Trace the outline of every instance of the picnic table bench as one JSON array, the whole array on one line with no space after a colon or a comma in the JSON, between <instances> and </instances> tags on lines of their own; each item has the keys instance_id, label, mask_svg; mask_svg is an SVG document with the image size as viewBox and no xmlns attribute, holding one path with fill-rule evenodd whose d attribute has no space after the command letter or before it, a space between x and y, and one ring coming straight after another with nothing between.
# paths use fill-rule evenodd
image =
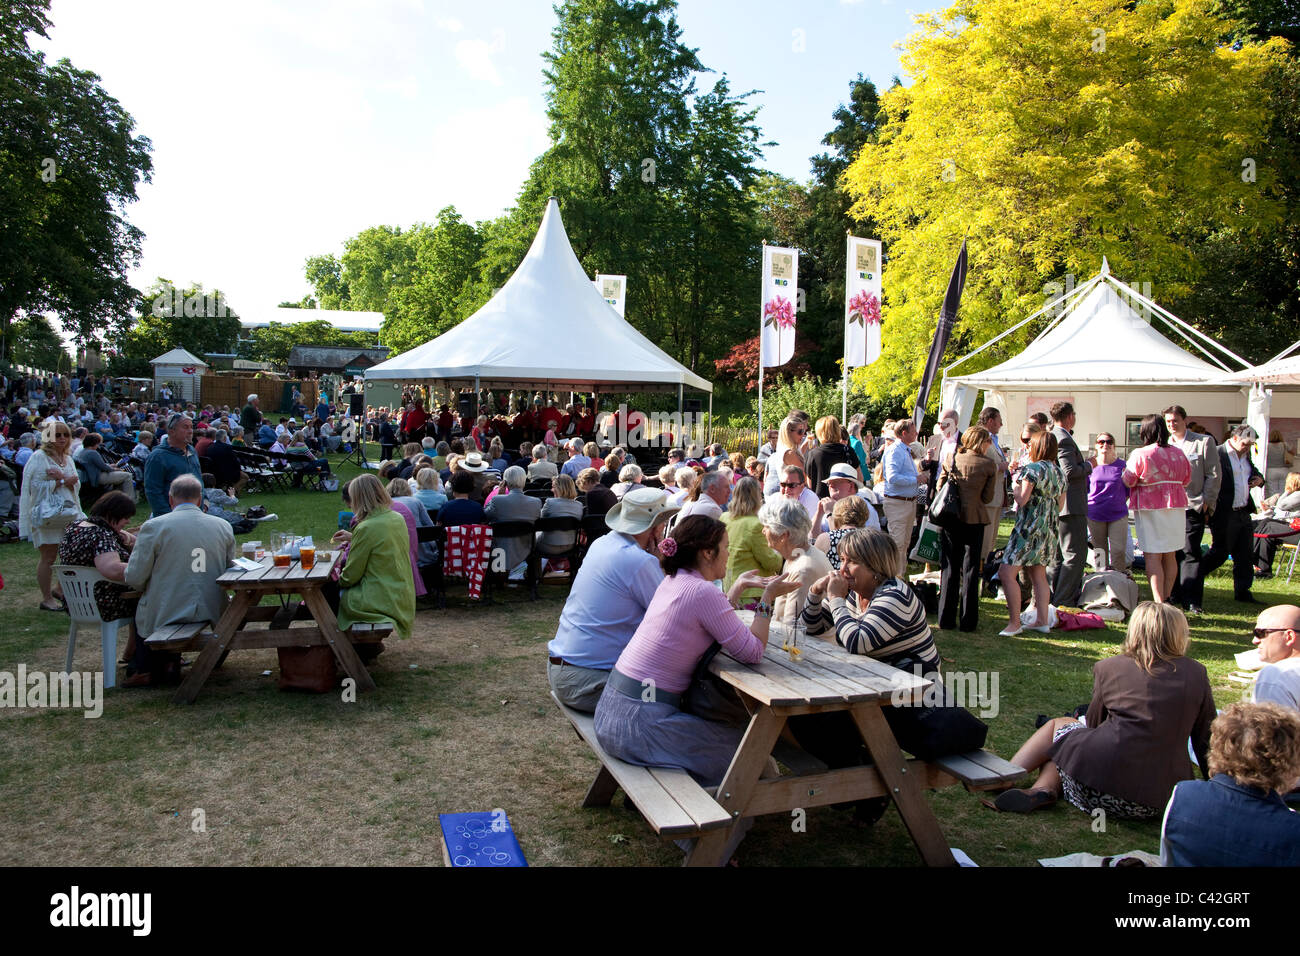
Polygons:
<instances>
[{"instance_id":1,"label":"picnic table bench","mask_svg":"<svg viewBox=\"0 0 1300 956\"><path fill-rule=\"evenodd\" d=\"M1017 780L1026 771L985 750L928 761L904 757L882 711L896 700L920 702L931 681L814 637L800 642L801 657L794 662L782 648L786 629L774 622L760 663L745 665L720 652L709 669L737 691L751 716L741 744L718 788L704 788L682 770L636 767L606 754L596 740L592 717L555 702L601 762L601 768L582 806L606 806L621 787L658 835L698 837L686 857L686 865L723 865L757 816L886 796L891 797L926 865L957 865L923 791L960 784L973 791L996 789ZM789 717L846 710L861 736L871 759L870 764L833 769L780 736ZM761 777L773 758L792 771L792 775Z\"/></svg>"}]
</instances>

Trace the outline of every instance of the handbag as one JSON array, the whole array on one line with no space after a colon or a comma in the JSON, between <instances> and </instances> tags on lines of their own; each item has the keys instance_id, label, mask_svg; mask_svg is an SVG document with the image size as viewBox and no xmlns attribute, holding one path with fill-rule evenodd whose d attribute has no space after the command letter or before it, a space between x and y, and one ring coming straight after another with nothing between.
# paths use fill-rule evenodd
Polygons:
<instances>
[{"instance_id":1,"label":"handbag","mask_svg":"<svg viewBox=\"0 0 1300 956\"><path fill-rule=\"evenodd\" d=\"M708 720L734 727L744 727L749 723L750 716L735 690L728 684L709 670L710 663L721 650L721 644L715 640L696 665L689 684L681 696L680 711Z\"/></svg>"},{"instance_id":2,"label":"handbag","mask_svg":"<svg viewBox=\"0 0 1300 956\"><path fill-rule=\"evenodd\" d=\"M929 761L945 756L964 753L982 749L989 729L986 724L965 708L956 705L939 675L932 673L925 675L935 682L937 692L942 695L942 701L933 705L899 706L885 707L883 712L900 748L921 760Z\"/></svg>"},{"instance_id":3,"label":"handbag","mask_svg":"<svg viewBox=\"0 0 1300 956\"><path fill-rule=\"evenodd\" d=\"M961 510L960 493L946 468L944 473L949 475L949 479L935 497L931 499L928 509L928 515L932 524L940 528L953 528L961 522Z\"/></svg>"},{"instance_id":4,"label":"handbag","mask_svg":"<svg viewBox=\"0 0 1300 956\"><path fill-rule=\"evenodd\" d=\"M43 528L56 528L65 527L82 514L77 501L62 495L52 488L37 500L34 510L35 524Z\"/></svg>"}]
</instances>

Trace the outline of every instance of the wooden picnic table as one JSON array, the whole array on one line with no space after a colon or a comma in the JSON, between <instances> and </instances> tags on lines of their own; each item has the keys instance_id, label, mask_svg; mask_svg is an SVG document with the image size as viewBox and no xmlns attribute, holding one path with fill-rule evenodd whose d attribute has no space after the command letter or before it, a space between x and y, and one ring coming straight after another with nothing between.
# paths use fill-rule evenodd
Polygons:
<instances>
[{"instance_id":1,"label":"wooden picnic table","mask_svg":"<svg viewBox=\"0 0 1300 956\"><path fill-rule=\"evenodd\" d=\"M213 636L202 644L202 649L174 698L177 702L192 702L212 672L232 650L328 645L345 675L354 679L358 689L375 689L374 681L358 656L348 635L339 630L337 620L321 591L340 552L317 551L313 568L306 570L296 558L288 567L275 567L271 556L264 558L259 569L247 571L232 567L218 578L218 584L234 593L232 599L217 625ZM272 594L280 599L279 605L259 606L262 599ZM315 626L292 628L291 621L309 618ZM244 625L255 622L270 622L269 628L247 629Z\"/></svg>"},{"instance_id":2,"label":"wooden picnic table","mask_svg":"<svg viewBox=\"0 0 1300 956\"><path fill-rule=\"evenodd\" d=\"M721 653L714 658L709 669L739 692L751 714L747 731L714 797L735 821L730 827L704 831L688 855L687 865L715 866L724 864L754 817L777 812L789 818L793 810L890 795L925 863L935 867L957 865L923 790L962 782L939 766L904 758L881 709L908 694L918 701L931 682L868 657L848 653L837 644L813 637L801 637L797 661L781 648L789 632L774 621L761 662L745 665ZM871 757L872 764L760 780L789 716L846 711L854 722Z\"/></svg>"}]
</instances>

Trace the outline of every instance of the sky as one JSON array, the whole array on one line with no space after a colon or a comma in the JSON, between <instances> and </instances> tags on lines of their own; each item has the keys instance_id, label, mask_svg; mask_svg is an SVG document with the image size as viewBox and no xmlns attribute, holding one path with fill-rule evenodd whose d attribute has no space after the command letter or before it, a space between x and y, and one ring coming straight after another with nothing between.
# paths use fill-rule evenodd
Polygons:
<instances>
[{"instance_id":1,"label":"sky","mask_svg":"<svg viewBox=\"0 0 1300 956\"><path fill-rule=\"evenodd\" d=\"M51 40L33 39L51 60L66 56L78 68L95 71L153 144L154 173L126 214L145 234L142 263L129 277L142 290L159 277L221 289L234 310L264 308L310 293L302 265L309 255L341 253L345 240L369 226L432 222L440 209L453 204L469 221L491 220L513 204L532 161L548 147L542 53L550 48L555 17L549 0L222 0L53 0ZM727 74L734 92L753 91L765 140L774 140L761 165L801 182L809 179L809 157L824 150L820 143L858 72L884 90L901 71L897 43L915 29L912 10L899 0L680 0L677 13L683 40L716 75ZM705 73L696 84L706 90L715 78Z\"/></svg>"}]
</instances>

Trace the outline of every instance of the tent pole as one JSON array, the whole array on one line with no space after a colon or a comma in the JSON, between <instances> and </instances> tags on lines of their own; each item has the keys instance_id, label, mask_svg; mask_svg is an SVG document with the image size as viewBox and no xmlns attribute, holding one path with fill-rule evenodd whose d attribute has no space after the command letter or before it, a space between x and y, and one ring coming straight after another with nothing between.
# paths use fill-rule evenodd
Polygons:
<instances>
[{"instance_id":1,"label":"tent pole","mask_svg":"<svg viewBox=\"0 0 1300 956\"><path fill-rule=\"evenodd\" d=\"M709 393L709 416L707 426L706 443L711 443L712 436L713 414L713 394L711 390Z\"/></svg>"}]
</instances>

